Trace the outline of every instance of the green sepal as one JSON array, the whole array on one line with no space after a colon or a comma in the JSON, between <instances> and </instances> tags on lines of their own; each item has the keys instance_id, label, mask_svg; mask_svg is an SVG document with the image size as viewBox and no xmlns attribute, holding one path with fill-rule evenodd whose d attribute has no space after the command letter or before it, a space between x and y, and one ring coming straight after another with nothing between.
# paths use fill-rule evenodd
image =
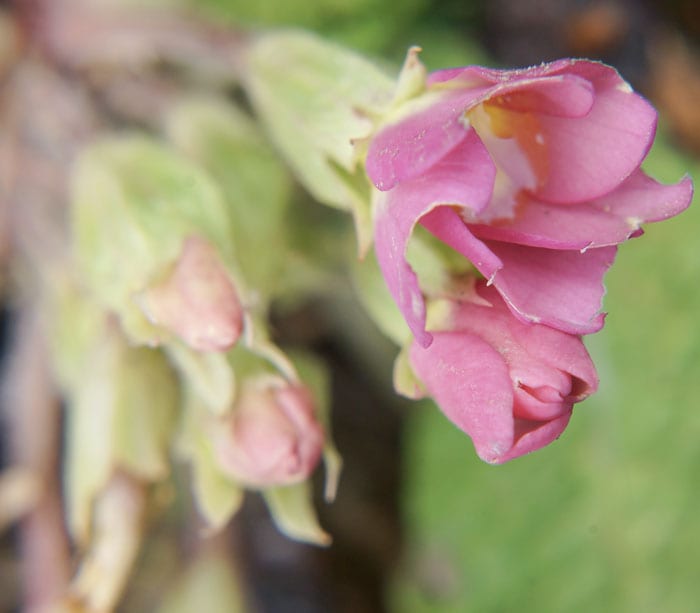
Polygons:
<instances>
[{"instance_id":1,"label":"green sepal","mask_svg":"<svg viewBox=\"0 0 700 613\"><path fill-rule=\"evenodd\" d=\"M356 223L360 252L365 253L371 241L372 232L369 203L370 184L358 162L358 153L353 143L364 138L372 132L376 118L384 112L394 93L394 82L369 61L352 52L309 33L297 31L280 31L263 35L252 43L247 53L244 85L256 112L276 145L305 188L320 202L352 212Z\"/></svg>"},{"instance_id":2,"label":"green sepal","mask_svg":"<svg viewBox=\"0 0 700 613\"><path fill-rule=\"evenodd\" d=\"M410 364L409 355L410 348L413 341L411 340L402 347L394 362L393 377L394 388L397 393L408 398L416 400L425 397L427 393L422 383L414 372Z\"/></svg>"},{"instance_id":3,"label":"green sepal","mask_svg":"<svg viewBox=\"0 0 700 613\"><path fill-rule=\"evenodd\" d=\"M129 348L124 352L119 380L119 401L113 426L114 458L115 462L130 473L147 481L155 481L165 478L169 472L169 448L174 427L179 403L179 390L176 376L162 352L148 348Z\"/></svg>"},{"instance_id":4,"label":"green sepal","mask_svg":"<svg viewBox=\"0 0 700 613\"><path fill-rule=\"evenodd\" d=\"M226 354L211 352L197 352L180 342L172 342L167 347L167 353L180 374L181 378L191 394L195 395L213 414L222 415L228 412L232 408L236 391L236 379L235 374L229 363Z\"/></svg>"},{"instance_id":5,"label":"green sepal","mask_svg":"<svg viewBox=\"0 0 700 613\"><path fill-rule=\"evenodd\" d=\"M392 297L385 282L373 250L362 261L358 260L354 261L352 267L353 284L362 305L382 333L398 345L403 345L407 338L411 337L411 333L402 315Z\"/></svg>"},{"instance_id":6,"label":"green sepal","mask_svg":"<svg viewBox=\"0 0 700 613\"><path fill-rule=\"evenodd\" d=\"M203 406L196 396L188 394L183 412L181 425L176 445L177 454L190 463L191 471L191 478L193 495L200 512L210 528L215 531L223 527L238 510L243 501L244 489L234 481L228 477L218 468L207 426L214 418L207 407Z\"/></svg>"},{"instance_id":7,"label":"green sepal","mask_svg":"<svg viewBox=\"0 0 700 613\"><path fill-rule=\"evenodd\" d=\"M212 539L200 544L193 560L190 555L183 562L188 565L168 589L154 613L191 613L195 611L204 611L234 613L245 613L250 610L246 607L244 587L236 569L229 558L228 547L224 539Z\"/></svg>"},{"instance_id":8,"label":"green sepal","mask_svg":"<svg viewBox=\"0 0 700 613\"><path fill-rule=\"evenodd\" d=\"M290 538L301 541L324 546L330 545L331 537L321 528L314 508L311 484L306 481L295 485L267 489L262 492L274 521L279 530Z\"/></svg>"},{"instance_id":9,"label":"green sepal","mask_svg":"<svg viewBox=\"0 0 700 613\"><path fill-rule=\"evenodd\" d=\"M287 242L285 218L290 198L291 178L277 156L259 132L253 120L236 107L223 99L202 97L188 99L177 105L166 117L166 132L175 146L197 163L217 182L230 216L236 221L232 226L232 239L236 247L237 264L245 279L254 286L258 300L268 300L280 283L285 272Z\"/></svg>"},{"instance_id":10,"label":"green sepal","mask_svg":"<svg viewBox=\"0 0 700 613\"><path fill-rule=\"evenodd\" d=\"M94 343L84 354L81 363L81 377L65 388L67 404L67 445L65 473L67 488L68 520L71 531L80 544L89 540L93 502L115 470L122 469L144 481L161 481L169 472L169 445L175 423L178 399L177 381L163 354L154 349L129 346L112 320L105 318L100 334L93 339Z\"/></svg>"}]
</instances>

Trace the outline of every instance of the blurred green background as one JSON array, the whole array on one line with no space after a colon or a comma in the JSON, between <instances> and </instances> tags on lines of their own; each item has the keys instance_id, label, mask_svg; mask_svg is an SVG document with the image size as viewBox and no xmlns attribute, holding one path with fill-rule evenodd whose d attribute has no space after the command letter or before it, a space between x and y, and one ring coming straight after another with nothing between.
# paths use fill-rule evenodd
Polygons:
<instances>
[{"instance_id":1,"label":"blurred green background","mask_svg":"<svg viewBox=\"0 0 700 613\"><path fill-rule=\"evenodd\" d=\"M601 377L601 391L578 408L564 437L545 450L497 468L479 462L469 441L430 405L409 410L404 450L403 520L405 524L405 550L391 588L390 609L401 612L548 611L684 612L696 610L700 599L700 486L700 413L697 409L700 396L700 211L696 205L678 218L647 229L645 236L621 247L616 266L608 276L605 309L610 312L604 331L588 340ZM595 56L610 62L658 105L668 100L666 82L660 79L654 59L658 32L681 42L691 55L697 42L698 20L691 3L560 2L434 2L423 0L389 3L378 0L281 0L261 2L206 0L198 8L246 25L292 25L308 27L386 61L388 66L397 66L409 44L421 44L429 69L475 62L529 64L566 54ZM660 135L645 168L658 179L675 182L686 172L700 177L700 166L690 149L700 136L678 118L676 102L663 106ZM683 151L672 143L686 143Z\"/></svg>"}]
</instances>

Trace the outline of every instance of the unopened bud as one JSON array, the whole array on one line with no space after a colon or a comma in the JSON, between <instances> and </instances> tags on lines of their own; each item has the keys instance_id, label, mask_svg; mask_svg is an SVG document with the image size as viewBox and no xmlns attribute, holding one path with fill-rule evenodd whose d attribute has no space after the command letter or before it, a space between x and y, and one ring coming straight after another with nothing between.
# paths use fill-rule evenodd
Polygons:
<instances>
[{"instance_id":1,"label":"unopened bud","mask_svg":"<svg viewBox=\"0 0 700 613\"><path fill-rule=\"evenodd\" d=\"M316 419L313 398L306 388L292 384L277 376L249 381L243 388L233 412L214 434L214 443L216 456L222 470L232 478L249 487L266 487L296 483L304 480L313 472L321 456L324 439L323 429Z\"/></svg>"},{"instance_id":2,"label":"unopened bud","mask_svg":"<svg viewBox=\"0 0 700 613\"><path fill-rule=\"evenodd\" d=\"M194 349L200 351L226 351L234 345L240 336L243 325L243 312L235 286L218 253L210 243L198 236L191 236L184 241L182 250L169 276L160 283L147 289L139 300L140 306L151 322L172 332Z\"/></svg>"}]
</instances>

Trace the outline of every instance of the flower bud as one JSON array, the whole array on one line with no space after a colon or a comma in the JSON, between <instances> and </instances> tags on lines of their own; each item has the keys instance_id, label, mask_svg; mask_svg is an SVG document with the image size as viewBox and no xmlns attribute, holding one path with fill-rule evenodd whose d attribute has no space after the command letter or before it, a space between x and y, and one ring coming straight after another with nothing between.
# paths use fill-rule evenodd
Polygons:
<instances>
[{"instance_id":1,"label":"flower bud","mask_svg":"<svg viewBox=\"0 0 700 613\"><path fill-rule=\"evenodd\" d=\"M316 419L314 402L309 391L299 385L291 384L278 377L266 377L248 381L244 386L232 413L214 434L214 447L216 456L222 470L229 476L245 485L258 488L297 483L306 479L314 470L321 456L324 439L323 429Z\"/></svg>"},{"instance_id":2,"label":"flower bud","mask_svg":"<svg viewBox=\"0 0 700 613\"><path fill-rule=\"evenodd\" d=\"M516 319L495 290L482 281L477 286L477 293L468 301L451 303L441 323L434 331L434 341L427 350L414 341L410 349L410 362L416 374L447 417L472 438L478 455L487 462L501 463L543 447L558 437L568 424L574 404L583 400L597 389L598 381L594 366L579 336L570 334L539 324L525 324Z\"/></svg>"},{"instance_id":3,"label":"flower bud","mask_svg":"<svg viewBox=\"0 0 700 613\"><path fill-rule=\"evenodd\" d=\"M148 289L139 299L140 306L151 322L172 332L194 349L200 351L226 351L234 345L240 336L243 324L242 308L234 285L216 250L203 237L191 236L184 241L181 253L171 273L160 283Z\"/></svg>"}]
</instances>

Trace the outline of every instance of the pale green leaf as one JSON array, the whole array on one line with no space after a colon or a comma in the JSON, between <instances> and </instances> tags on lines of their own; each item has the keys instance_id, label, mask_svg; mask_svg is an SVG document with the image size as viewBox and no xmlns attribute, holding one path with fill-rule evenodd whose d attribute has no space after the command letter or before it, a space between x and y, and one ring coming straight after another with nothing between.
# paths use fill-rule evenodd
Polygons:
<instances>
[{"instance_id":1,"label":"pale green leaf","mask_svg":"<svg viewBox=\"0 0 700 613\"><path fill-rule=\"evenodd\" d=\"M372 131L375 117L381 113L393 96L395 83L371 62L352 52L309 33L294 31L281 31L261 36L248 51L246 77L244 83L255 110L271 137L300 181L314 197L325 204L353 211L363 253L369 244L371 233L369 210L369 182L357 162L357 153L352 143L367 136Z\"/></svg>"},{"instance_id":2,"label":"pale green leaf","mask_svg":"<svg viewBox=\"0 0 700 613\"><path fill-rule=\"evenodd\" d=\"M290 538L319 545L325 546L331 544L331 537L320 527L314 507L310 482L303 482L296 485L266 489L262 492L272 515L274 521L280 531Z\"/></svg>"},{"instance_id":3,"label":"pale green leaf","mask_svg":"<svg viewBox=\"0 0 700 613\"><path fill-rule=\"evenodd\" d=\"M254 287L257 295L268 296L275 291L283 276L291 271L285 271L287 243L285 219L290 193L290 176L276 155L260 134L253 120L226 100L213 98L190 98L175 107L166 118L166 129L172 143L204 168L220 187L226 205L233 220L232 233L239 268L250 285Z\"/></svg>"},{"instance_id":4,"label":"pale green leaf","mask_svg":"<svg viewBox=\"0 0 700 613\"><path fill-rule=\"evenodd\" d=\"M115 461L132 474L148 481L163 479L169 472L169 448L175 422L179 397L177 380L163 353L154 349L130 347L124 349L117 380L118 404L115 408L115 416L113 428L113 440Z\"/></svg>"}]
</instances>

